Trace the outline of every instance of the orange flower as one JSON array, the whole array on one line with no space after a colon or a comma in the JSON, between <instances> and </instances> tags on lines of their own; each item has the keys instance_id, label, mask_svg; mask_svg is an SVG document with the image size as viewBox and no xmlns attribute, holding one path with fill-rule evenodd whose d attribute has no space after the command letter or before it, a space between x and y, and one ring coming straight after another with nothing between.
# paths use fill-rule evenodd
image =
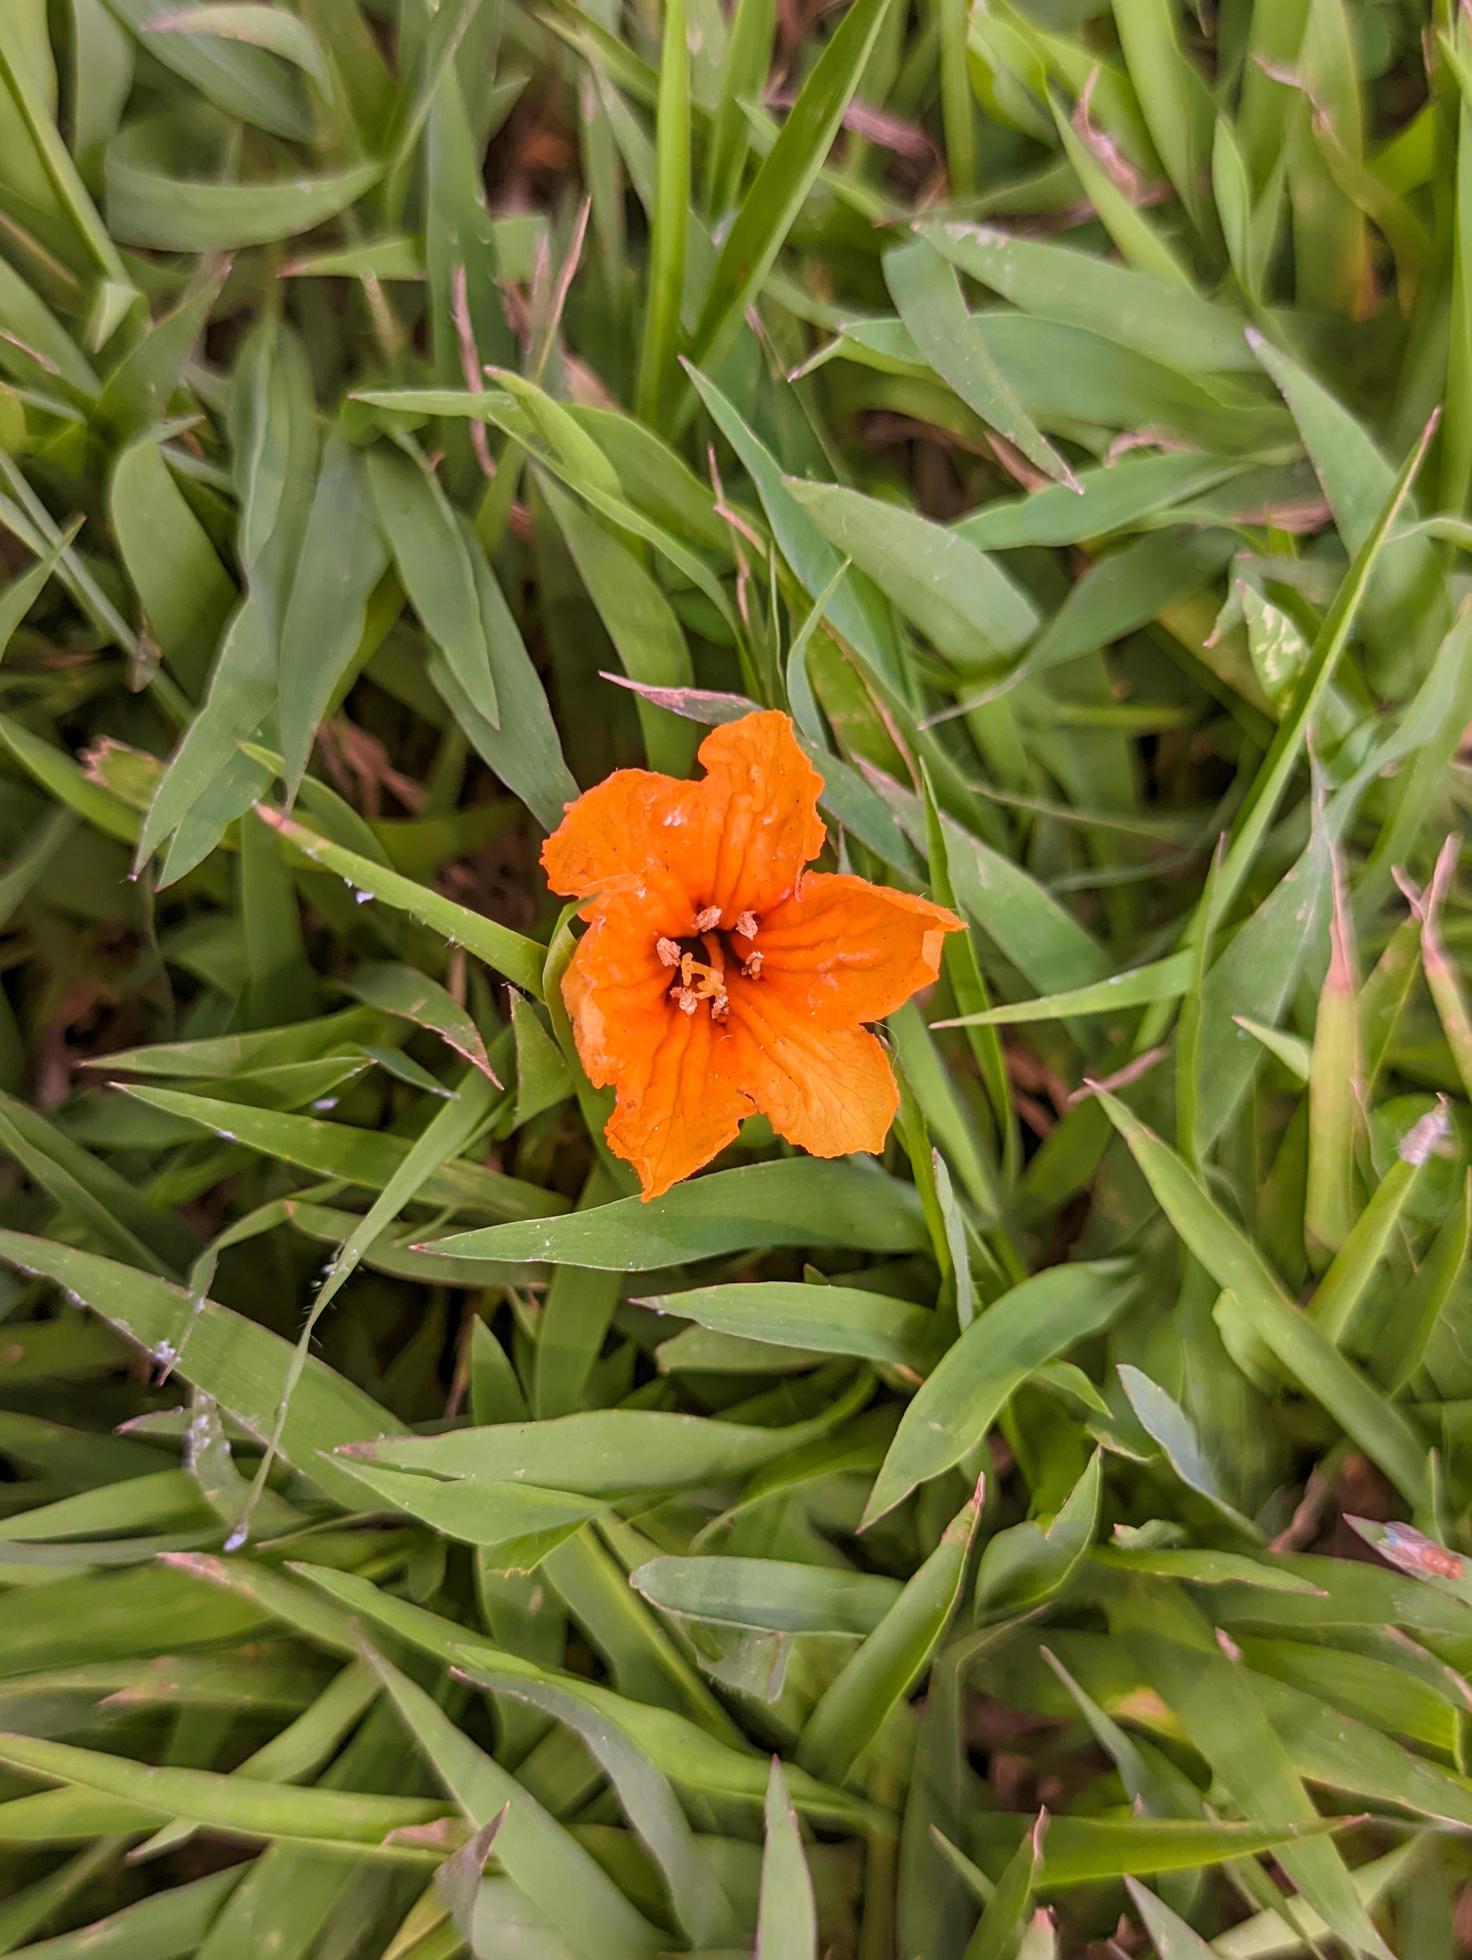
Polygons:
<instances>
[{"instance_id":1,"label":"orange flower","mask_svg":"<svg viewBox=\"0 0 1472 1960\"><path fill-rule=\"evenodd\" d=\"M804 872L827 836L816 807L823 780L803 756L786 715L761 711L712 731L699 748L705 779L692 783L641 770L620 770L572 803L541 857L553 890L580 899L588 923L562 984L580 1055L591 1082L618 1092L606 1140L638 1173L646 1201L699 1169L736 1137L742 1119L759 1109L782 1137L818 1157L881 1150L898 1106L898 1090L883 1047L861 1024L880 1019L937 977L944 935L963 923L936 903L851 876Z\"/></svg>"}]
</instances>

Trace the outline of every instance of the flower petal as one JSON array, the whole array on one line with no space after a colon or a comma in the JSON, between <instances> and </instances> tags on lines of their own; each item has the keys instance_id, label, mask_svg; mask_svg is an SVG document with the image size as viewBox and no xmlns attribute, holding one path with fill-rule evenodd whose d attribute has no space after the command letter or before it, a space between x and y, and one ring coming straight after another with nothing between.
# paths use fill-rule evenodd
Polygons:
<instances>
[{"instance_id":1,"label":"flower petal","mask_svg":"<svg viewBox=\"0 0 1472 1960\"><path fill-rule=\"evenodd\" d=\"M834 1157L858 1151L880 1153L898 1108L898 1089L883 1046L865 1029L828 1026L764 983L737 980L731 989L729 1026L739 1034L740 1082L783 1138L818 1157Z\"/></svg>"},{"instance_id":2,"label":"flower petal","mask_svg":"<svg viewBox=\"0 0 1472 1960\"><path fill-rule=\"evenodd\" d=\"M668 997L672 974L658 959L655 941L642 916L632 908L629 912L600 912L579 942L563 979L563 995L584 1069L594 1086L606 1087L637 1071L660 1040L675 1010Z\"/></svg>"},{"instance_id":3,"label":"flower petal","mask_svg":"<svg viewBox=\"0 0 1472 1960\"><path fill-rule=\"evenodd\" d=\"M620 770L570 804L559 827L544 843L541 860L552 890L595 904L620 898L645 906L650 945L659 934L686 935L712 877L714 850L704 786L641 770Z\"/></svg>"},{"instance_id":4,"label":"flower petal","mask_svg":"<svg viewBox=\"0 0 1472 1960\"><path fill-rule=\"evenodd\" d=\"M616 1109L605 1130L609 1146L637 1170L646 1200L702 1167L735 1137L754 1103L740 1087L734 1067L736 1049L728 1024L716 1024L706 1008L687 1016L670 1001L671 971L661 965L642 915L598 910L564 977L563 990L583 1066L595 1085L616 1087Z\"/></svg>"},{"instance_id":5,"label":"flower petal","mask_svg":"<svg viewBox=\"0 0 1472 1960\"><path fill-rule=\"evenodd\" d=\"M960 918L931 901L847 875L808 873L793 896L761 918L756 946L762 957L762 984L781 992L787 1004L835 1027L880 1019L937 978L944 935L964 927Z\"/></svg>"},{"instance_id":6,"label":"flower petal","mask_svg":"<svg viewBox=\"0 0 1472 1960\"><path fill-rule=\"evenodd\" d=\"M733 1068L738 1047L726 1025L717 1024L704 1009L692 1015L670 1011L657 1044L644 1056L639 1072L619 1079L617 1106L605 1132L610 1147L636 1169L645 1201L658 1196L711 1161L738 1134L742 1120L754 1112L752 1098L739 1084Z\"/></svg>"},{"instance_id":7,"label":"flower petal","mask_svg":"<svg viewBox=\"0 0 1472 1960\"><path fill-rule=\"evenodd\" d=\"M700 745L699 758L709 774L700 788L709 812L715 851L710 880L700 902L720 907L724 923L730 927L744 912L764 913L794 891L805 865L821 852L827 833L816 806L824 781L799 748L788 716L776 711L755 713L713 730Z\"/></svg>"}]
</instances>

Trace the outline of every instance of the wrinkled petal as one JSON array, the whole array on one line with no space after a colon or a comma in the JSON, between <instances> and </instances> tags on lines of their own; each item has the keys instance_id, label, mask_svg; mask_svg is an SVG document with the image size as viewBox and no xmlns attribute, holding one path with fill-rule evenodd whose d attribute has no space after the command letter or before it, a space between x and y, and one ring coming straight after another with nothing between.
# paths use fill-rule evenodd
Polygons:
<instances>
[{"instance_id":1,"label":"wrinkled petal","mask_svg":"<svg viewBox=\"0 0 1472 1960\"><path fill-rule=\"evenodd\" d=\"M639 913L601 911L578 944L563 979L563 995L584 1069L594 1086L606 1087L640 1066L642 1059L658 1044L674 1011L667 998L672 974L657 958L656 939Z\"/></svg>"},{"instance_id":2,"label":"wrinkled petal","mask_svg":"<svg viewBox=\"0 0 1472 1960\"><path fill-rule=\"evenodd\" d=\"M729 1027L739 1034L739 1079L778 1134L812 1155L823 1157L881 1151L898 1108L899 1092L885 1052L875 1035L856 1027L842 1028L824 1024L763 983L737 982L731 990Z\"/></svg>"},{"instance_id":3,"label":"wrinkled petal","mask_svg":"<svg viewBox=\"0 0 1472 1960\"><path fill-rule=\"evenodd\" d=\"M761 953L763 985L781 992L790 1011L807 1013L834 1026L881 1019L937 978L945 934L964 928L961 919L931 901L847 875L808 873L795 894L762 918L755 948Z\"/></svg>"},{"instance_id":4,"label":"wrinkled petal","mask_svg":"<svg viewBox=\"0 0 1472 1960\"><path fill-rule=\"evenodd\" d=\"M679 936L688 932L695 912L713 876L715 841L703 786L643 770L621 770L569 804L562 823L543 845L542 863L552 890L593 904L616 902L645 908L651 939L662 932Z\"/></svg>"},{"instance_id":5,"label":"wrinkled petal","mask_svg":"<svg viewBox=\"0 0 1472 1960\"><path fill-rule=\"evenodd\" d=\"M713 730L700 745L699 758L708 773L702 786L714 848L708 885L700 902L719 907L727 927L748 911L759 914L781 903L796 887L805 865L820 853L827 833L816 806L824 781L800 750L788 716L775 711L755 713Z\"/></svg>"},{"instance_id":6,"label":"wrinkled petal","mask_svg":"<svg viewBox=\"0 0 1472 1960\"><path fill-rule=\"evenodd\" d=\"M580 942L562 983L582 1066L595 1086L615 1086L617 1105L604 1133L611 1148L635 1168L647 1200L704 1166L737 1135L741 1120L752 1113L753 1103L737 1082L729 1024L715 1024L707 1010L686 1016L669 1001L672 972L660 963L642 916L600 911Z\"/></svg>"},{"instance_id":7,"label":"wrinkled petal","mask_svg":"<svg viewBox=\"0 0 1472 1960\"><path fill-rule=\"evenodd\" d=\"M642 1058L640 1068L619 1078L617 1105L604 1133L611 1148L632 1165L640 1178L644 1200L651 1200L708 1163L738 1135L742 1120L753 1112L752 1098L742 1089L733 1069L737 1047L726 1024L716 1024L706 1011L690 1014L669 1013L659 1043Z\"/></svg>"}]
</instances>

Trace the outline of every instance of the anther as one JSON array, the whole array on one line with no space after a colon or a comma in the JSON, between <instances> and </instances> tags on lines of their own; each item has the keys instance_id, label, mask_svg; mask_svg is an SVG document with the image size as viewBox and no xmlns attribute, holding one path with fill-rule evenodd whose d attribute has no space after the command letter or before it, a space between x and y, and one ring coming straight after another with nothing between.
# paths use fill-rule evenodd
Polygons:
<instances>
[{"instance_id":1,"label":"anther","mask_svg":"<svg viewBox=\"0 0 1472 1960\"><path fill-rule=\"evenodd\" d=\"M695 915L694 928L696 932L702 934L712 930L719 925L721 918L721 907L712 905L704 908Z\"/></svg>"},{"instance_id":2,"label":"anther","mask_svg":"<svg viewBox=\"0 0 1472 1960\"><path fill-rule=\"evenodd\" d=\"M691 1016L695 1014L698 1004L698 998L694 992L687 987L678 987L672 990L674 998L680 1011Z\"/></svg>"},{"instance_id":3,"label":"anther","mask_svg":"<svg viewBox=\"0 0 1472 1960\"><path fill-rule=\"evenodd\" d=\"M681 948L676 940L666 937L660 937L656 943L656 952L661 964L668 968L675 968L681 964Z\"/></svg>"},{"instance_id":4,"label":"anther","mask_svg":"<svg viewBox=\"0 0 1472 1960\"><path fill-rule=\"evenodd\" d=\"M758 930L758 922L754 913L749 910L742 913L735 922L734 931L738 936L749 939L754 938Z\"/></svg>"},{"instance_id":5,"label":"anther","mask_svg":"<svg viewBox=\"0 0 1472 1960\"><path fill-rule=\"evenodd\" d=\"M760 950L754 950L743 965L741 971L745 977L754 980L759 980L764 962L764 956Z\"/></svg>"}]
</instances>

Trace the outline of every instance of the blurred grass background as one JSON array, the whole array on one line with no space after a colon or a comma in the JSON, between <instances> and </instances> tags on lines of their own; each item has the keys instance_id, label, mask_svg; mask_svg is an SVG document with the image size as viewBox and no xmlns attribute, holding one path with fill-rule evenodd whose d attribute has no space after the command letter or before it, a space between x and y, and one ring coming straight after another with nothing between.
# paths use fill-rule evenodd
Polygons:
<instances>
[{"instance_id":1,"label":"blurred grass background","mask_svg":"<svg viewBox=\"0 0 1472 1960\"><path fill-rule=\"evenodd\" d=\"M1472 696L1472 23L1448 0L377 0L7 0L0 53L0 1953L608 1960L666 1952L886 1960L1361 1953L1438 1960L1472 1949L1472 1292L1468 1286L1472 921L1461 864ZM803 1160L754 1122L711 1173L641 1208L572 1051L558 985L574 942L535 865L566 800L620 764L687 773L704 724L784 707L824 776L832 862L961 909L939 987L888 1023L904 1104L884 1163Z\"/></svg>"}]
</instances>

